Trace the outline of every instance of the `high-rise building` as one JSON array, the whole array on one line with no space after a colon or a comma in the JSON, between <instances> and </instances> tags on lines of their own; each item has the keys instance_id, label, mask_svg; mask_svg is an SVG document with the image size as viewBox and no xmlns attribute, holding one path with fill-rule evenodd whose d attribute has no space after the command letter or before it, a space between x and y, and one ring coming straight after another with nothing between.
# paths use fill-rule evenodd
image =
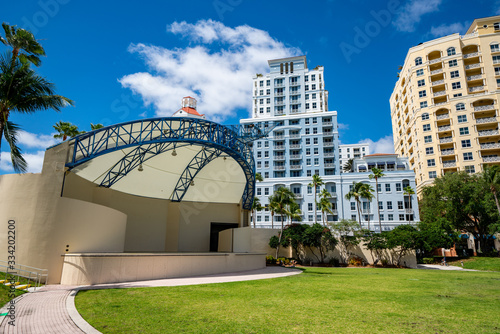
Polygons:
<instances>
[{"instance_id":1,"label":"high-rise building","mask_svg":"<svg viewBox=\"0 0 500 334\"><path fill-rule=\"evenodd\" d=\"M339 157L340 171L344 173L343 168L347 162L351 159L358 159L370 154L369 151L369 144L364 143L362 144L345 144L339 145Z\"/></svg>"},{"instance_id":2,"label":"high-rise building","mask_svg":"<svg viewBox=\"0 0 500 334\"><path fill-rule=\"evenodd\" d=\"M252 118L240 120L243 126L257 125L262 129L272 130L267 138L255 141L252 146L256 164L256 170L265 180L256 184L256 195L264 207L269 204L268 198L281 186L288 187L295 194L302 213L302 220L307 223L320 222L324 219L320 210L314 211L315 196L313 188L309 185L314 174L321 176L324 183L318 190L326 189L331 193L332 212L326 215L327 221L336 221L342 219L359 219L356 206L352 206L353 200L344 199L354 181L370 183L375 189L375 181L368 178L370 170L376 165L384 170L386 174L382 182L385 190L379 199L382 203L377 204L375 198L370 201L362 199L362 219L364 226L379 230L378 225L372 222L378 221L377 205L382 208L383 229L389 229L400 224L418 220L418 216L406 210L417 207L416 197L409 205L408 195L405 200L402 184L414 186L414 173L409 170L407 159L396 159L397 156L376 156L368 161L355 159L355 172L341 175L340 171L338 123L336 111L328 111L328 93L325 89L324 70L322 65L308 70L306 56L269 60L270 74L257 74L253 79L253 89ZM261 227L278 227L280 220L278 215L273 216L268 208L256 214L255 224ZM369 148L365 143L360 145L345 145L345 148L360 149L359 156L353 152L353 158L363 158L363 153L368 154Z\"/></svg>"},{"instance_id":3,"label":"high-rise building","mask_svg":"<svg viewBox=\"0 0 500 334\"><path fill-rule=\"evenodd\" d=\"M391 115L395 150L396 154L408 157L411 168L416 172L417 192L421 192L422 187L432 184L433 179L447 172L465 171L471 173L480 172L485 164L500 164L500 136L498 118L498 103L500 95L500 16L475 19L465 35L454 34L429 41L410 48L390 99Z\"/></svg>"}]
</instances>

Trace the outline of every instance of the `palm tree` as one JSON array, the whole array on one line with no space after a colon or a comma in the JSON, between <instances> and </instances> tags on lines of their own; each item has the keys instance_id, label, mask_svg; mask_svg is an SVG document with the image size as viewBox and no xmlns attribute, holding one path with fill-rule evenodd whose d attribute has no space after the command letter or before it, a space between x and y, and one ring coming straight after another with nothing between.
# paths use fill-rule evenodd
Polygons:
<instances>
[{"instance_id":1,"label":"palm tree","mask_svg":"<svg viewBox=\"0 0 500 334\"><path fill-rule=\"evenodd\" d=\"M331 194L326 190L328 189L323 189L320 194L319 209L322 212L323 224L326 227L325 213L328 213L333 214L332 209L332 203L330 202Z\"/></svg>"},{"instance_id":2,"label":"palm tree","mask_svg":"<svg viewBox=\"0 0 500 334\"><path fill-rule=\"evenodd\" d=\"M352 189L345 195L346 200L351 200L351 198L355 198L358 215L358 220L361 227L361 199L364 198L369 199L373 198L371 191L373 191L373 189L369 184L365 184L361 182L357 182L353 181Z\"/></svg>"},{"instance_id":3,"label":"palm tree","mask_svg":"<svg viewBox=\"0 0 500 334\"><path fill-rule=\"evenodd\" d=\"M317 188L324 184L320 176L315 174L312 177L312 183L309 184L309 187L314 187L315 204L314 207L314 215L315 223L317 223Z\"/></svg>"},{"instance_id":4,"label":"palm tree","mask_svg":"<svg viewBox=\"0 0 500 334\"><path fill-rule=\"evenodd\" d=\"M274 215L278 206L277 205L277 198L273 195L272 195L268 197L269 204L268 205L268 209L270 210L271 214L271 219L272 227L274 230Z\"/></svg>"},{"instance_id":5,"label":"palm tree","mask_svg":"<svg viewBox=\"0 0 500 334\"><path fill-rule=\"evenodd\" d=\"M301 212L299 204L294 201L290 203L287 209L286 214L289 218L290 220L290 224L292 224L292 222L294 219L298 221L302 221L302 212Z\"/></svg>"},{"instance_id":6,"label":"palm tree","mask_svg":"<svg viewBox=\"0 0 500 334\"><path fill-rule=\"evenodd\" d=\"M41 63L40 56L45 56L45 52L42 46L38 42L30 31L3 23L2 25L5 34L5 38L0 35L0 42L12 48L12 54L11 65L13 66L18 59L24 65L31 63L38 67Z\"/></svg>"},{"instance_id":7,"label":"palm tree","mask_svg":"<svg viewBox=\"0 0 500 334\"><path fill-rule=\"evenodd\" d=\"M408 195L409 197L409 208L411 211L412 207L412 195L416 194L415 193L411 186L407 186L403 189L404 191L404 195ZM409 225L410 223L410 216L411 214L408 215Z\"/></svg>"},{"instance_id":8,"label":"palm tree","mask_svg":"<svg viewBox=\"0 0 500 334\"><path fill-rule=\"evenodd\" d=\"M497 165L489 166L486 165L484 168L483 177L490 189L494 197L498 212L499 212L500 215L500 206L498 198L498 190L500 186L500 166Z\"/></svg>"},{"instance_id":9,"label":"palm tree","mask_svg":"<svg viewBox=\"0 0 500 334\"><path fill-rule=\"evenodd\" d=\"M295 202L295 196L293 192L289 188L283 187L279 187L277 191L275 191L274 195L275 199L274 201L276 206L274 211L279 214L281 218L281 229L279 237L279 243L280 245L284 227L285 216L287 215L287 207L293 202ZM279 244L276 252L276 257L278 257L279 249Z\"/></svg>"},{"instance_id":10,"label":"palm tree","mask_svg":"<svg viewBox=\"0 0 500 334\"><path fill-rule=\"evenodd\" d=\"M344 172L348 173L353 171L353 160L355 159L351 158L343 165L343 168L342 166L343 172Z\"/></svg>"},{"instance_id":11,"label":"palm tree","mask_svg":"<svg viewBox=\"0 0 500 334\"><path fill-rule=\"evenodd\" d=\"M255 213L256 215L256 211L260 211L262 210L262 206L261 205L260 200L258 197L254 197L254 200L252 204L252 218L254 229L256 226L256 218Z\"/></svg>"},{"instance_id":12,"label":"palm tree","mask_svg":"<svg viewBox=\"0 0 500 334\"><path fill-rule=\"evenodd\" d=\"M11 158L13 167L16 172L26 172L27 164L17 144L17 137L20 127L8 120L11 112L28 113L33 113L39 110L53 109L57 111L68 105L73 105L73 101L69 99L54 93L54 84L39 76L30 67L30 63L38 67L41 63L39 56L45 55L43 48L29 31L4 24L2 26L5 33L5 37L0 36L0 43L12 47L12 51L0 56L0 147L2 137L5 138L10 147Z\"/></svg>"},{"instance_id":13,"label":"palm tree","mask_svg":"<svg viewBox=\"0 0 500 334\"><path fill-rule=\"evenodd\" d=\"M93 131L104 127L103 124L100 123L96 124L91 123L90 126L91 124L91 130Z\"/></svg>"},{"instance_id":14,"label":"palm tree","mask_svg":"<svg viewBox=\"0 0 500 334\"><path fill-rule=\"evenodd\" d=\"M376 202L378 215L379 225L380 232L382 232L382 228L381 224L380 213L379 201L378 192L378 179L386 175L384 174L383 174L381 169L376 168L372 168L371 170L372 174L369 175L370 180L371 179L375 179L376 185Z\"/></svg>"},{"instance_id":15,"label":"palm tree","mask_svg":"<svg viewBox=\"0 0 500 334\"><path fill-rule=\"evenodd\" d=\"M372 186L369 184L363 184L361 188L361 192L360 193L362 198L366 199L368 201L368 205L370 204L374 196L373 195L374 190ZM370 230L370 214L369 211L367 216L368 218L367 222L368 226L368 230Z\"/></svg>"},{"instance_id":16,"label":"palm tree","mask_svg":"<svg viewBox=\"0 0 500 334\"><path fill-rule=\"evenodd\" d=\"M256 181L262 182L263 180L264 182L264 179L261 174L262 173L256 173L255 177Z\"/></svg>"},{"instance_id":17,"label":"palm tree","mask_svg":"<svg viewBox=\"0 0 500 334\"><path fill-rule=\"evenodd\" d=\"M53 128L59 132L52 137L57 138L62 138L64 142L69 136L71 138L76 136L77 135L84 133L84 131L79 131L77 126L72 124L69 122L64 122L60 121L53 126Z\"/></svg>"}]
</instances>

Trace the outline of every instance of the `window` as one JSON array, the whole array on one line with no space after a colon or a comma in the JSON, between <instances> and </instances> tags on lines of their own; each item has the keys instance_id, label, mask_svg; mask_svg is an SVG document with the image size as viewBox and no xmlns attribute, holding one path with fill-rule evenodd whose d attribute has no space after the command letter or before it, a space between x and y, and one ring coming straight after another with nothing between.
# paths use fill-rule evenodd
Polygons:
<instances>
[{"instance_id":1,"label":"window","mask_svg":"<svg viewBox=\"0 0 500 334\"><path fill-rule=\"evenodd\" d=\"M257 216L257 221L260 222L261 220L261 216L259 216L261 215Z\"/></svg>"},{"instance_id":2,"label":"window","mask_svg":"<svg viewBox=\"0 0 500 334\"><path fill-rule=\"evenodd\" d=\"M427 101L422 101L424 102L420 102L420 108L426 108L428 106Z\"/></svg>"},{"instance_id":3,"label":"window","mask_svg":"<svg viewBox=\"0 0 500 334\"><path fill-rule=\"evenodd\" d=\"M264 188L264 195L268 196L269 194L269 188L265 187L267 188Z\"/></svg>"},{"instance_id":4,"label":"window","mask_svg":"<svg viewBox=\"0 0 500 334\"><path fill-rule=\"evenodd\" d=\"M379 210L383 210L383 203L384 202L380 201L379 200L378 205Z\"/></svg>"},{"instance_id":5,"label":"window","mask_svg":"<svg viewBox=\"0 0 500 334\"><path fill-rule=\"evenodd\" d=\"M308 135L310 134L310 129L308 128L305 129L305 134Z\"/></svg>"},{"instance_id":6,"label":"window","mask_svg":"<svg viewBox=\"0 0 500 334\"><path fill-rule=\"evenodd\" d=\"M388 221L393 221L393 214L388 214Z\"/></svg>"},{"instance_id":7,"label":"window","mask_svg":"<svg viewBox=\"0 0 500 334\"><path fill-rule=\"evenodd\" d=\"M271 108L270 107L266 107L266 113L270 113Z\"/></svg>"},{"instance_id":8,"label":"window","mask_svg":"<svg viewBox=\"0 0 500 334\"><path fill-rule=\"evenodd\" d=\"M391 190L391 185L389 184L385 184L385 188L386 192L390 192Z\"/></svg>"},{"instance_id":9,"label":"window","mask_svg":"<svg viewBox=\"0 0 500 334\"><path fill-rule=\"evenodd\" d=\"M456 104L456 109L457 111L464 110L465 110L465 104L463 103L460 103Z\"/></svg>"},{"instance_id":10,"label":"window","mask_svg":"<svg viewBox=\"0 0 500 334\"><path fill-rule=\"evenodd\" d=\"M316 84L312 84L311 87L312 90L316 90Z\"/></svg>"},{"instance_id":11,"label":"window","mask_svg":"<svg viewBox=\"0 0 500 334\"><path fill-rule=\"evenodd\" d=\"M436 178L437 176L437 175L436 171L430 171L429 174L429 178Z\"/></svg>"},{"instance_id":12,"label":"window","mask_svg":"<svg viewBox=\"0 0 500 334\"><path fill-rule=\"evenodd\" d=\"M262 157L262 153L263 152L259 151L257 153L257 158L261 158Z\"/></svg>"},{"instance_id":13,"label":"window","mask_svg":"<svg viewBox=\"0 0 500 334\"><path fill-rule=\"evenodd\" d=\"M308 91L309 89L309 85L305 85L305 91Z\"/></svg>"},{"instance_id":14,"label":"window","mask_svg":"<svg viewBox=\"0 0 500 334\"><path fill-rule=\"evenodd\" d=\"M312 103L312 108L315 109L317 108L317 103L315 102Z\"/></svg>"},{"instance_id":15,"label":"window","mask_svg":"<svg viewBox=\"0 0 500 334\"><path fill-rule=\"evenodd\" d=\"M495 74L496 76L500 75L500 67L495 67L494 70L495 70Z\"/></svg>"},{"instance_id":16,"label":"window","mask_svg":"<svg viewBox=\"0 0 500 334\"><path fill-rule=\"evenodd\" d=\"M307 170L307 177L311 177L312 175L312 174L311 170Z\"/></svg>"},{"instance_id":17,"label":"window","mask_svg":"<svg viewBox=\"0 0 500 334\"><path fill-rule=\"evenodd\" d=\"M500 87L500 79L496 79L497 85L497 87Z\"/></svg>"},{"instance_id":18,"label":"window","mask_svg":"<svg viewBox=\"0 0 500 334\"><path fill-rule=\"evenodd\" d=\"M311 76L311 81L315 81L316 79L314 74L312 75Z\"/></svg>"},{"instance_id":19,"label":"window","mask_svg":"<svg viewBox=\"0 0 500 334\"><path fill-rule=\"evenodd\" d=\"M258 141L257 144L257 148L261 148L262 142Z\"/></svg>"},{"instance_id":20,"label":"window","mask_svg":"<svg viewBox=\"0 0 500 334\"><path fill-rule=\"evenodd\" d=\"M357 219L355 214L353 215L351 215L351 220L352 220L356 221Z\"/></svg>"},{"instance_id":21,"label":"window","mask_svg":"<svg viewBox=\"0 0 500 334\"><path fill-rule=\"evenodd\" d=\"M354 202L350 202L350 205L351 211L355 211L356 209L356 203Z\"/></svg>"},{"instance_id":22,"label":"window","mask_svg":"<svg viewBox=\"0 0 500 334\"><path fill-rule=\"evenodd\" d=\"M424 142L427 143L431 143L432 141L432 136L430 135L426 136L424 136Z\"/></svg>"},{"instance_id":23,"label":"window","mask_svg":"<svg viewBox=\"0 0 500 334\"><path fill-rule=\"evenodd\" d=\"M312 194L312 188L313 187L309 186L307 188L307 194Z\"/></svg>"},{"instance_id":24,"label":"window","mask_svg":"<svg viewBox=\"0 0 500 334\"><path fill-rule=\"evenodd\" d=\"M500 45L497 43L493 44L491 44L490 47L490 49L492 53L495 52L500 52Z\"/></svg>"},{"instance_id":25,"label":"window","mask_svg":"<svg viewBox=\"0 0 500 334\"><path fill-rule=\"evenodd\" d=\"M405 217L404 216L406 215L402 214L399 214L399 219L400 221L404 221Z\"/></svg>"},{"instance_id":26,"label":"window","mask_svg":"<svg viewBox=\"0 0 500 334\"><path fill-rule=\"evenodd\" d=\"M270 80L267 80L266 82L266 86L270 86Z\"/></svg>"},{"instance_id":27,"label":"window","mask_svg":"<svg viewBox=\"0 0 500 334\"><path fill-rule=\"evenodd\" d=\"M265 161L265 168L269 168L269 161Z\"/></svg>"},{"instance_id":28,"label":"window","mask_svg":"<svg viewBox=\"0 0 500 334\"><path fill-rule=\"evenodd\" d=\"M270 89L266 89L266 95L270 95ZM267 103L270 103L270 98L267 98Z\"/></svg>"},{"instance_id":29,"label":"window","mask_svg":"<svg viewBox=\"0 0 500 334\"><path fill-rule=\"evenodd\" d=\"M475 173L475 167L473 166L465 166L465 171L468 173Z\"/></svg>"},{"instance_id":30,"label":"window","mask_svg":"<svg viewBox=\"0 0 500 334\"><path fill-rule=\"evenodd\" d=\"M467 122L467 116L465 115L458 115L457 117L458 123L462 123Z\"/></svg>"},{"instance_id":31,"label":"window","mask_svg":"<svg viewBox=\"0 0 500 334\"><path fill-rule=\"evenodd\" d=\"M427 162L427 166L430 167L434 167L435 165L435 159L428 159Z\"/></svg>"},{"instance_id":32,"label":"window","mask_svg":"<svg viewBox=\"0 0 500 334\"><path fill-rule=\"evenodd\" d=\"M307 166L311 166L311 159L307 158L309 159L306 159L306 164Z\"/></svg>"},{"instance_id":33,"label":"window","mask_svg":"<svg viewBox=\"0 0 500 334\"><path fill-rule=\"evenodd\" d=\"M258 95L264 95L263 91L264 92L265 91L261 90L259 92L260 94ZM263 104L263 99L261 99L260 102L260 104Z\"/></svg>"},{"instance_id":34,"label":"window","mask_svg":"<svg viewBox=\"0 0 500 334\"><path fill-rule=\"evenodd\" d=\"M310 148L306 148L306 155L310 155L311 153L311 152Z\"/></svg>"},{"instance_id":35,"label":"window","mask_svg":"<svg viewBox=\"0 0 500 334\"><path fill-rule=\"evenodd\" d=\"M461 142L461 146L462 148L466 148L471 147L471 140L467 139L469 140L462 140Z\"/></svg>"},{"instance_id":36,"label":"window","mask_svg":"<svg viewBox=\"0 0 500 334\"><path fill-rule=\"evenodd\" d=\"M382 214L380 214L380 221L384 221L384 215Z\"/></svg>"},{"instance_id":37,"label":"window","mask_svg":"<svg viewBox=\"0 0 500 334\"><path fill-rule=\"evenodd\" d=\"M377 187L377 192L380 193L382 192L382 184L378 184Z\"/></svg>"},{"instance_id":38,"label":"window","mask_svg":"<svg viewBox=\"0 0 500 334\"><path fill-rule=\"evenodd\" d=\"M269 158L269 151L265 151L264 154L265 158Z\"/></svg>"},{"instance_id":39,"label":"window","mask_svg":"<svg viewBox=\"0 0 500 334\"><path fill-rule=\"evenodd\" d=\"M318 145L318 138L313 138L313 143L314 145Z\"/></svg>"},{"instance_id":40,"label":"window","mask_svg":"<svg viewBox=\"0 0 500 334\"><path fill-rule=\"evenodd\" d=\"M396 183L396 191L402 191L402 187L401 183Z\"/></svg>"},{"instance_id":41,"label":"window","mask_svg":"<svg viewBox=\"0 0 500 334\"><path fill-rule=\"evenodd\" d=\"M313 128L313 134L317 134L318 133L318 129L317 128Z\"/></svg>"},{"instance_id":42,"label":"window","mask_svg":"<svg viewBox=\"0 0 500 334\"><path fill-rule=\"evenodd\" d=\"M308 103L305 104L305 109L310 109L310 104Z\"/></svg>"},{"instance_id":43,"label":"window","mask_svg":"<svg viewBox=\"0 0 500 334\"><path fill-rule=\"evenodd\" d=\"M453 96L454 98L462 96L462 93L456 93L458 94L453 94Z\"/></svg>"},{"instance_id":44,"label":"window","mask_svg":"<svg viewBox=\"0 0 500 334\"><path fill-rule=\"evenodd\" d=\"M314 148L314 155L318 155L319 153L319 149L318 148Z\"/></svg>"},{"instance_id":45,"label":"window","mask_svg":"<svg viewBox=\"0 0 500 334\"><path fill-rule=\"evenodd\" d=\"M309 118L306 118L305 120L305 124L308 125L310 124L310 122Z\"/></svg>"},{"instance_id":46,"label":"window","mask_svg":"<svg viewBox=\"0 0 500 334\"><path fill-rule=\"evenodd\" d=\"M269 222L270 221L270 217L268 216L266 216L264 217L266 222Z\"/></svg>"},{"instance_id":47,"label":"window","mask_svg":"<svg viewBox=\"0 0 500 334\"><path fill-rule=\"evenodd\" d=\"M431 129L431 125L429 124L424 124L423 126L423 130L424 132L432 130Z\"/></svg>"},{"instance_id":48,"label":"window","mask_svg":"<svg viewBox=\"0 0 500 334\"><path fill-rule=\"evenodd\" d=\"M317 166L319 165L319 158L314 158L314 165Z\"/></svg>"},{"instance_id":49,"label":"window","mask_svg":"<svg viewBox=\"0 0 500 334\"><path fill-rule=\"evenodd\" d=\"M306 145L310 145L310 138L306 138Z\"/></svg>"},{"instance_id":50,"label":"window","mask_svg":"<svg viewBox=\"0 0 500 334\"><path fill-rule=\"evenodd\" d=\"M398 210L403 210L404 209L403 202L404 201L399 201L397 202L398 204Z\"/></svg>"},{"instance_id":51,"label":"window","mask_svg":"<svg viewBox=\"0 0 500 334\"><path fill-rule=\"evenodd\" d=\"M419 98L422 98L427 96L426 94L426 90L421 90L423 91L419 91Z\"/></svg>"},{"instance_id":52,"label":"window","mask_svg":"<svg viewBox=\"0 0 500 334\"><path fill-rule=\"evenodd\" d=\"M308 203L308 211L313 211L313 203Z\"/></svg>"},{"instance_id":53,"label":"window","mask_svg":"<svg viewBox=\"0 0 500 334\"><path fill-rule=\"evenodd\" d=\"M463 157L464 161L468 161L473 160L473 157L472 152L465 152L464 154L463 152Z\"/></svg>"},{"instance_id":54,"label":"window","mask_svg":"<svg viewBox=\"0 0 500 334\"><path fill-rule=\"evenodd\" d=\"M267 148L269 148L269 141L265 141L264 143L264 147Z\"/></svg>"},{"instance_id":55,"label":"window","mask_svg":"<svg viewBox=\"0 0 500 334\"><path fill-rule=\"evenodd\" d=\"M428 120L429 118L429 114L427 113L423 113L422 116L422 120Z\"/></svg>"},{"instance_id":56,"label":"window","mask_svg":"<svg viewBox=\"0 0 500 334\"><path fill-rule=\"evenodd\" d=\"M459 77L459 71L458 70L450 72L450 77L453 78Z\"/></svg>"},{"instance_id":57,"label":"window","mask_svg":"<svg viewBox=\"0 0 500 334\"><path fill-rule=\"evenodd\" d=\"M415 66L421 65L422 63L422 59L423 58L419 57L415 59Z\"/></svg>"},{"instance_id":58,"label":"window","mask_svg":"<svg viewBox=\"0 0 500 334\"><path fill-rule=\"evenodd\" d=\"M260 81L259 84L260 87L263 87L264 86L264 82L262 81Z\"/></svg>"},{"instance_id":59,"label":"window","mask_svg":"<svg viewBox=\"0 0 500 334\"><path fill-rule=\"evenodd\" d=\"M494 28L495 31L499 31L500 29L500 22L497 22L493 24Z\"/></svg>"},{"instance_id":60,"label":"window","mask_svg":"<svg viewBox=\"0 0 500 334\"><path fill-rule=\"evenodd\" d=\"M456 53L456 52L454 47L451 47L447 49L447 55L450 56L455 55Z\"/></svg>"},{"instance_id":61,"label":"window","mask_svg":"<svg viewBox=\"0 0 500 334\"><path fill-rule=\"evenodd\" d=\"M418 87L425 86L425 79L421 79L423 80L418 80L417 85L418 83Z\"/></svg>"},{"instance_id":62,"label":"window","mask_svg":"<svg viewBox=\"0 0 500 334\"><path fill-rule=\"evenodd\" d=\"M392 205L392 201L388 201L386 202L387 204L387 208L388 210L392 210L393 209Z\"/></svg>"},{"instance_id":63,"label":"window","mask_svg":"<svg viewBox=\"0 0 500 334\"><path fill-rule=\"evenodd\" d=\"M449 60L448 65L449 63L449 67L453 67L458 66L458 63L456 59L452 60Z\"/></svg>"},{"instance_id":64,"label":"window","mask_svg":"<svg viewBox=\"0 0 500 334\"><path fill-rule=\"evenodd\" d=\"M460 135L467 135L469 134L469 130L468 127L462 127L464 128L459 128L459 131Z\"/></svg>"},{"instance_id":65,"label":"window","mask_svg":"<svg viewBox=\"0 0 500 334\"><path fill-rule=\"evenodd\" d=\"M425 148L426 152L426 156L427 155L435 153L433 151L433 147L427 147L429 148Z\"/></svg>"},{"instance_id":66,"label":"window","mask_svg":"<svg viewBox=\"0 0 500 334\"><path fill-rule=\"evenodd\" d=\"M452 89L460 89L461 87L461 83L459 82L455 82L453 83L452 84Z\"/></svg>"},{"instance_id":67,"label":"window","mask_svg":"<svg viewBox=\"0 0 500 334\"><path fill-rule=\"evenodd\" d=\"M416 71L416 75L419 76L423 75L424 74L424 70L423 69L419 69Z\"/></svg>"},{"instance_id":68,"label":"window","mask_svg":"<svg viewBox=\"0 0 500 334\"><path fill-rule=\"evenodd\" d=\"M265 179L269 178L269 172L265 172L264 175L265 173L264 177Z\"/></svg>"},{"instance_id":69,"label":"window","mask_svg":"<svg viewBox=\"0 0 500 334\"><path fill-rule=\"evenodd\" d=\"M257 190L257 196L260 196L261 194L261 188L258 187Z\"/></svg>"},{"instance_id":70,"label":"window","mask_svg":"<svg viewBox=\"0 0 500 334\"><path fill-rule=\"evenodd\" d=\"M493 64L499 64L500 62L500 56L498 55L492 57L493 59Z\"/></svg>"},{"instance_id":71,"label":"window","mask_svg":"<svg viewBox=\"0 0 500 334\"><path fill-rule=\"evenodd\" d=\"M264 113L264 108L262 107L260 108L259 109L259 113L262 114Z\"/></svg>"}]
</instances>

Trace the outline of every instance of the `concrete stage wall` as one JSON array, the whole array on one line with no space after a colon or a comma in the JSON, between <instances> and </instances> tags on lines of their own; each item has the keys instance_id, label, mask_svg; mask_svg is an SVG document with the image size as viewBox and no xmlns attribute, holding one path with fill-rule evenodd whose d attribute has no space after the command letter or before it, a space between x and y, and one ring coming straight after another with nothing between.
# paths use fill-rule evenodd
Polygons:
<instances>
[{"instance_id":1,"label":"concrete stage wall","mask_svg":"<svg viewBox=\"0 0 500 334\"><path fill-rule=\"evenodd\" d=\"M61 284L70 285L90 285L106 283L116 283L143 280L186 277L242 271L265 268L265 254L249 253L123 253L119 254L91 253L82 254L72 253L64 255L64 262L61 280Z\"/></svg>"}]
</instances>

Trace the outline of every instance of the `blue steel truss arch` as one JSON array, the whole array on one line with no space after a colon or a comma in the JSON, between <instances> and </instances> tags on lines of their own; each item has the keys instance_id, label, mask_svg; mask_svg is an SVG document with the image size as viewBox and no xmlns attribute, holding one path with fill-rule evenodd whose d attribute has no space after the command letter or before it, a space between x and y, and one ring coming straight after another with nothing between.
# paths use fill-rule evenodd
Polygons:
<instances>
[{"instance_id":1,"label":"blue steel truss arch","mask_svg":"<svg viewBox=\"0 0 500 334\"><path fill-rule=\"evenodd\" d=\"M106 127L74 137L70 142L72 153L66 164L70 170L99 156L127 148L133 148L128 154L117 162L105 175L100 184L103 187L110 187L128 174L132 170L141 164L155 156L177 147L188 145L198 145L203 148L184 169L171 196L172 201L181 201L197 173L211 161L222 154L230 156L239 164L243 171L246 179L246 184L242 198L242 208L250 211L255 192L255 162L248 142L260 138L265 137L272 128L265 132L256 127L232 126L227 126L206 120L193 118L173 117L163 117L132 121Z\"/></svg>"}]
</instances>

